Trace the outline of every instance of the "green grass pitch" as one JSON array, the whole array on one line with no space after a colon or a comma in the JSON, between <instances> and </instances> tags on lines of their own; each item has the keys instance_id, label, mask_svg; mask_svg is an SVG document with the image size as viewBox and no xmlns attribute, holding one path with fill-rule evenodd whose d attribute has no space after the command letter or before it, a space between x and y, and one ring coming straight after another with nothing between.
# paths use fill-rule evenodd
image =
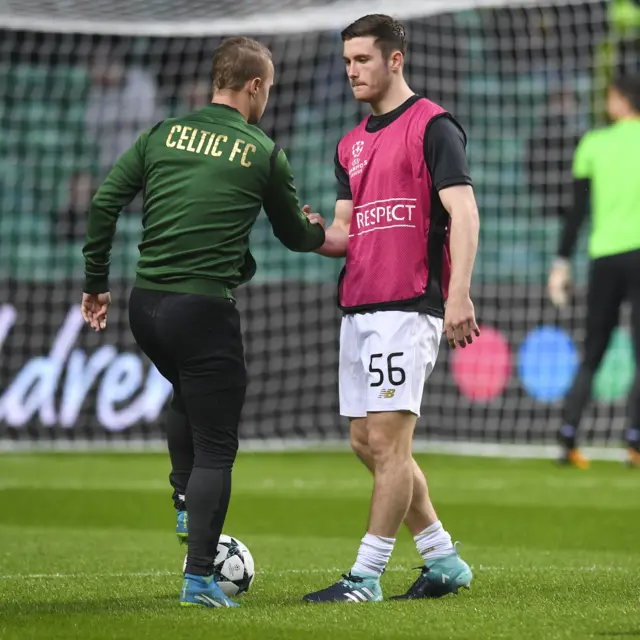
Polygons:
<instances>
[{"instance_id":1,"label":"green grass pitch","mask_svg":"<svg viewBox=\"0 0 640 640\"><path fill-rule=\"evenodd\" d=\"M336 639L528 639L640 637L640 475L617 464L600 462L585 472L556 467L548 461L524 461L436 456L418 456L428 475L437 510L476 573L471 590L435 601L326 605L308 605L299 600L304 593L329 584L350 568L365 528L371 479L354 457L345 453L240 454L235 471L232 501L225 532L243 540L254 554L258 574L252 590L235 610L186 609L177 606L184 550L174 538L175 521L167 481L169 457L160 455L0 455L0 636L3 640L154 639L222 638L231 640ZM382 586L387 596L404 591L414 579L419 561L411 537L403 530Z\"/></svg>"}]
</instances>

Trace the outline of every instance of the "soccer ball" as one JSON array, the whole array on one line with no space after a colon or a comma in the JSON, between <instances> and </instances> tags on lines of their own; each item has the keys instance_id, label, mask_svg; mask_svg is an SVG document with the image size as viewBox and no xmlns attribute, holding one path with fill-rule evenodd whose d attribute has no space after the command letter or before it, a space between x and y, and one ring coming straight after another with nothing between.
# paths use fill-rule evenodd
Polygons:
<instances>
[{"instance_id":1,"label":"soccer ball","mask_svg":"<svg viewBox=\"0 0 640 640\"><path fill-rule=\"evenodd\" d=\"M248 548L238 539L222 534L217 547L217 554L214 561L214 579L226 596L231 597L237 597L243 595L250 589L255 577L254 560ZM185 556L183 573L186 569L187 557Z\"/></svg>"}]
</instances>

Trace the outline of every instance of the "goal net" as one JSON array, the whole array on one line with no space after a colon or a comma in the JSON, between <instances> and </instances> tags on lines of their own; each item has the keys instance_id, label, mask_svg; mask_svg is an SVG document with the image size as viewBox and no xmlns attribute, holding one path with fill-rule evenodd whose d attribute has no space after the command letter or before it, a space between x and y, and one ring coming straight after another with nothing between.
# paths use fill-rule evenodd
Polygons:
<instances>
[{"instance_id":1,"label":"goal net","mask_svg":"<svg viewBox=\"0 0 640 640\"><path fill-rule=\"evenodd\" d=\"M78 309L82 283L82 248L86 212L93 190L115 160L143 129L162 119L207 104L211 53L225 34L257 36L273 50L277 78L262 128L289 153L301 198L331 219L335 198L333 158L337 141L367 113L351 96L341 58L340 28L367 12L389 12L405 22L410 42L406 73L411 87L452 111L467 131L469 158L481 215L481 237L472 295L484 335L469 349L451 352L443 341L438 364L426 388L417 439L430 442L543 444L553 442L559 419L558 407L576 369L583 335L585 260L585 237L575 258L578 284L570 310L559 315L547 301L544 284L558 241L561 216L570 203L571 159L577 140L590 126L603 121L604 86L616 70L638 71L640 8L633 0L548 2L476 0L351 0L194 0L180 3L157 0L3 0L0 9L0 446L92 446L162 442L163 414L171 389L139 352L129 332L126 307L137 258L141 202L136 200L120 217L112 259L113 306L108 330L98 336L83 329ZM254 281L238 290L251 380L241 428L241 438L264 444L345 440L349 425L337 415L338 313L334 302L341 261L289 253L275 240L263 215L252 234L252 251L260 268ZM588 443L618 444L625 424L625 398L634 377L629 337L624 321L599 372L582 431Z\"/></svg>"}]
</instances>

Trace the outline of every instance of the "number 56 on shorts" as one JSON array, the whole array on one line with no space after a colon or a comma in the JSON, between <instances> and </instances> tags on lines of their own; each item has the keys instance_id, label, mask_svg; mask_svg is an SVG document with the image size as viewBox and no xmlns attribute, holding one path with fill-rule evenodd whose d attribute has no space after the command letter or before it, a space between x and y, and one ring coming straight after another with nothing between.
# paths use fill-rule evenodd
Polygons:
<instances>
[{"instance_id":1,"label":"number 56 on shorts","mask_svg":"<svg viewBox=\"0 0 640 640\"><path fill-rule=\"evenodd\" d=\"M339 388L340 402L340 414L351 418L366 417L368 412L392 411L406 410L420 416L420 407L425 383L432 371L437 358L443 324L442 319L414 312L380 311L373 313L346 315L342 321L340 339Z\"/></svg>"}]
</instances>

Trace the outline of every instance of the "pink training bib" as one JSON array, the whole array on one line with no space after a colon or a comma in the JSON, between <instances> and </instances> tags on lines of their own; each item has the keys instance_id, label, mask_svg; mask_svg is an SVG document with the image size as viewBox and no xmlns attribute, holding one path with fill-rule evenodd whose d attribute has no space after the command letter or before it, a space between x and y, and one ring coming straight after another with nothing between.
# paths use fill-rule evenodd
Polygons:
<instances>
[{"instance_id":1,"label":"pink training bib","mask_svg":"<svg viewBox=\"0 0 640 640\"><path fill-rule=\"evenodd\" d=\"M426 293L430 273L429 246L434 246L429 237L432 202L432 182L424 157L424 138L428 121L446 111L428 99L420 99L392 123L375 133L366 132L366 120L344 136L338 147L339 160L348 172L353 201L353 207L345 268L340 283L340 306L347 312L421 297ZM446 299L450 274L449 233L441 233L439 244L433 258L442 262L437 271L441 280L442 298Z\"/></svg>"}]
</instances>

